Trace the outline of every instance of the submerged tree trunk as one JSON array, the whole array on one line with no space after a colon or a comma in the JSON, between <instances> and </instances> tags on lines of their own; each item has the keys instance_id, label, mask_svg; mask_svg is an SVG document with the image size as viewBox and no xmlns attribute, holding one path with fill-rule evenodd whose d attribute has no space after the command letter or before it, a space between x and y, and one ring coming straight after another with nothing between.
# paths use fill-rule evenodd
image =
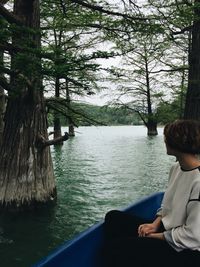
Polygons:
<instances>
[{"instance_id":1,"label":"submerged tree trunk","mask_svg":"<svg viewBox=\"0 0 200 267\"><path fill-rule=\"evenodd\" d=\"M148 117L146 125L147 129L147 135L152 136L156 135L158 134L157 129L157 122L154 117L154 115L152 111L151 94L150 86L149 69L148 65L147 56L145 62L146 80L147 91L146 93L147 99L147 103Z\"/></svg>"},{"instance_id":2,"label":"submerged tree trunk","mask_svg":"<svg viewBox=\"0 0 200 267\"><path fill-rule=\"evenodd\" d=\"M73 137L75 136L74 125L71 117L69 115L68 120L68 130L69 136ZM69 107L70 107L71 101L69 89L68 84L68 82L66 78L66 99L68 106ZM69 113L70 115L70 111L69 109Z\"/></svg>"},{"instance_id":3,"label":"submerged tree trunk","mask_svg":"<svg viewBox=\"0 0 200 267\"><path fill-rule=\"evenodd\" d=\"M188 83L188 87L186 97L186 101L184 114L184 118L187 119L195 119L200 120L200 0L196 0L194 4L194 21L192 31L192 40L191 49L189 49L189 68Z\"/></svg>"},{"instance_id":4,"label":"submerged tree trunk","mask_svg":"<svg viewBox=\"0 0 200 267\"><path fill-rule=\"evenodd\" d=\"M40 73L40 63L38 58L34 58L34 54L22 54L16 53L12 58L12 72L19 71L11 76L10 90L5 116L5 122L2 145L0 149L0 204L2 208L12 208L31 207L37 204L46 202L55 198L56 194L55 182L52 161L49 146L46 145L46 139L48 139L46 113L42 88L42 79ZM25 26L23 33L19 28L14 29L13 38L13 43L18 46L29 45L33 48L40 49L40 37L39 28L40 24L39 9L39 0L15 0L14 5L14 14L21 19Z\"/></svg>"},{"instance_id":5,"label":"submerged tree trunk","mask_svg":"<svg viewBox=\"0 0 200 267\"><path fill-rule=\"evenodd\" d=\"M147 132L148 136L154 136L158 134L157 127L157 122L152 119L148 119L147 126Z\"/></svg>"},{"instance_id":6,"label":"submerged tree trunk","mask_svg":"<svg viewBox=\"0 0 200 267\"><path fill-rule=\"evenodd\" d=\"M68 125L69 129L68 131L69 135L69 136L74 137L75 135L74 127L73 123L70 118L68 119L69 127Z\"/></svg>"},{"instance_id":7,"label":"submerged tree trunk","mask_svg":"<svg viewBox=\"0 0 200 267\"><path fill-rule=\"evenodd\" d=\"M54 139L58 138L62 136L61 125L60 116L59 114L55 109L54 114ZM56 77L55 84L55 97L60 97L60 84L59 79L60 78ZM63 145L63 143L61 140L60 142L55 145Z\"/></svg>"}]
</instances>

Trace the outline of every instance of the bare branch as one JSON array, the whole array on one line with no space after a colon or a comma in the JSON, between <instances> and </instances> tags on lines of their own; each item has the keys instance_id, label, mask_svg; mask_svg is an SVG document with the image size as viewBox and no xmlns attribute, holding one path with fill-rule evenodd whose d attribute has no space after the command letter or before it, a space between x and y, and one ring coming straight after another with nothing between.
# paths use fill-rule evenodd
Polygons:
<instances>
[{"instance_id":1,"label":"bare branch","mask_svg":"<svg viewBox=\"0 0 200 267\"><path fill-rule=\"evenodd\" d=\"M179 71L188 70L188 67L181 67L179 68L170 69L166 70L168 69L164 70L166 69L161 69L157 71L152 71L149 73L154 74L162 72L175 72Z\"/></svg>"},{"instance_id":2,"label":"bare branch","mask_svg":"<svg viewBox=\"0 0 200 267\"><path fill-rule=\"evenodd\" d=\"M64 141L68 140L69 136L67 132L64 132L66 133L62 136L55 139L50 140L46 140L43 135L39 134L37 139L36 146L36 147L40 148L44 148L48 146L57 144L61 142L62 141Z\"/></svg>"},{"instance_id":3,"label":"bare branch","mask_svg":"<svg viewBox=\"0 0 200 267\"><path fill-rule=\"evenodd\" d=\"M81 5L81 6L89 8L89 9L110 15L119 16L125 18L126 18L133 20L142 21L146 21L149 19L145 18L137 17L133 16L129 16L129 15L118 12L116 12L109 10L103 8L102 6L94 5L87 3L81 0L71 0L71 2Z\"/></svg>"}]
</instances>

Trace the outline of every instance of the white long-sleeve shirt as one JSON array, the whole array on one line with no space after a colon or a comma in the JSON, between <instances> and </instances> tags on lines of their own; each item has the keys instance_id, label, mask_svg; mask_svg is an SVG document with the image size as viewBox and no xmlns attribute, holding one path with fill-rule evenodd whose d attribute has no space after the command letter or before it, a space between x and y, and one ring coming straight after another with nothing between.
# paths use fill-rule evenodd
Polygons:
<instances>
[{"instance_id":1,"label":"white long-sleeve shirt","mask_svg":"<svg viewBox=\"0 0 200 267\"><path fill-rule=\"evenodd\" d=\"M196 168L188 171L181 169L181 168L178 162L170 169L169 182L168 187L164 195L161 207L158 211L156 215L161 215L163 224L166 230L164 234L166 240L175 250L180 251L184 249L189 249L196 250L200 251L200 168Z\"/></svg>"}]
</instances>

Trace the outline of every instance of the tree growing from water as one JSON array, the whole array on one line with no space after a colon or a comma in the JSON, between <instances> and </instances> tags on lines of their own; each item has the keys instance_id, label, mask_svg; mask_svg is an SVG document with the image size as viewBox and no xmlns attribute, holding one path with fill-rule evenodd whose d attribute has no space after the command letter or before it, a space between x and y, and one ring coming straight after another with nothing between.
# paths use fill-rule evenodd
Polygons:
<instances>
[{"instance_id":1,"label":"tree growing from water","mask_svg":"<svg viewBox=\"0 0 200 267\"><path fill-rule=\"evenodd\" d=\"M165 68L166 55L164 51L168 49L168 43L164 42L163 37L157 34L153 35L149 34L145 36L145 37L139 34L135 35L135 41L129 41L128 46L131 52L127 52L122 62L124 68L114 68L112 72L116 78L116 84L118 84L118 94L114 103L130 110L138 114L141 120L146 127L148 135L158 135L157 128L158 118L157 109L159 102L165 97L166 78L160 70L162 67Z\"/></svg>"}]
</instances>

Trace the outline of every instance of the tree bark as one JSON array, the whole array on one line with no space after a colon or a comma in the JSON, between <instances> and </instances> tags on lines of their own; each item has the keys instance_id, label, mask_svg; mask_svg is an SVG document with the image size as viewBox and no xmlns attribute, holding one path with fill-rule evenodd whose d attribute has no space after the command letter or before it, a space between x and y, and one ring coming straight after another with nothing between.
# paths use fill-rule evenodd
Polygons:
<instances>
[{"instance_id":1,"label":"tree bark","mask_svg":"<svg viewBox=\"0 0 200 267\"><path fill-rule=\"evenodd\" d=\"M46 112L44 102L40 64L39 60L34 60L34 54L21 54L17 53L12 56L12 61L11 65L13 70L17 69L20 75L12 75L10 85L12 90L10 91L5 115L5 123L2 144L0 148L0 204L1 208L12 209L30 208L40 203L45 203L56 198L56 193L55 180L52 161L49 146L40 145L41 141L41 136L48 140ZM14 14L21 19L27 28L22 30L16 28L13 34L13 42L20 46L25 44L29 44L36 49L40 48L40 35L39 31L40 23L40 15L39 0L15 0L14 5ZM24 58L24 64L20 63L20 56Z\"/></svg>"},{"instance_id":2,"label":"tree bark","mask_svg":"<svg viewBox=\"0 0 200 267\"><path fill-rule=\"evenodd\" d=\"M200 0L196 0L194 4L194 20L192 30L192 41L191 48L189 51L189 66L188 83L188 87L186 97L186 101L184 113L184 118L187 119L195 119L200 120Z\"/></svg>"}]
</instances>

